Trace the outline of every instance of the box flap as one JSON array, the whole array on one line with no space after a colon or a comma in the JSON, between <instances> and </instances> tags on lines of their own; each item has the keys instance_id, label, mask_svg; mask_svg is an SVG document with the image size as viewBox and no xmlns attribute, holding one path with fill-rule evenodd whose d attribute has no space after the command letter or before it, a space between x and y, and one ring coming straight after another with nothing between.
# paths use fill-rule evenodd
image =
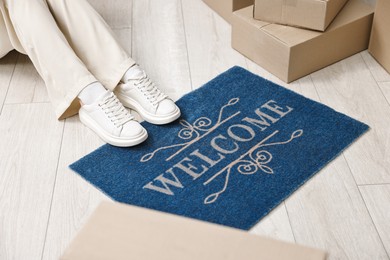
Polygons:
<instances>
[{"instance_id":1,"label":"box flap","mask_svg":"<svg viewBox=\"0 0 390 260\"><path fill-rule=\"evenodd\" d=\"M285 45L292 46L296 44L313 38L319 35L320 32L293 27L276 24L263 21L257 20L252 17L253 10L253 6L250 6L243 9L239 10L233 13L246 22L254 26L285 44Z\"/></svg>"},{"instance_id":2,"label":"box flap","mask_svg":"<svg viewBox=\"0 0 390 260\"><path fill-rule=\"evenodd\" d=\"M321 32L309 30L298 28L287 26L275 24L271 24L266 27L262 28L262 30L276 38L280 41L285 43L288 46L294 46L303 42L305 42L309 40L319 36Z\"/></svg>"},{"instance_id":3,"label":"box flap","mask_svg":"<svg viewBox=\"0 0 390 260\"><path fill-rule=\"evenodd\" d=\"M270 24L269 22L253 19L253 10L254 6L252 5L234 12L234 15L238 16L241 19L246 22L249 23L258 28L262 28L262 27L267 25Z\"/></svg>"},{"instance_id":4,"label":"box flap","mask_svg":"<svg viewBox=\"0 0 390 260\"><path fill-rule=\"evenodd\" d=\"M300 27L305 27L312 28L316 29L321 27L324 22L327 6L328 1L322 0L256 0L255 3L254 17L257 19L272 22L288 25L292 25ZM336 0L339 1L347 1L345 0Z\"/></svg>"},{"instance_id":5,"label":"box flap","mask_svg":"<svg viewBox=\"0 0 390 260\"><path fill-rule=\"evenodd\" d=\"M374 7L362 1L356 0L349 0L345 6L329 26L326 31L334 30L346 24L350 23L355 20L359 19L374 13Z\"/></svg>"},{"instance_id":6,"label":"box flap","mask_svg":"<svg viewBox=\"0 0 390 260\"><path fill-rule=\"evenodd\" d=\"M294 46L312 39L319 36L322 32L313 31L294 27L287 26L276 24L272 24L265 22L257 20L247 15L249 11L252 12L253 5L242 10L236 11L237 15L245 19L248 23L252 23L260 29L282 42L289 46ZM373 7L358 0L351 0L345 5L349 5L342 9L342 10L325 32L337 29L353 21L367 16L373 13L374 11Z\"/></svg>"},{"instance_id":7,"label":"box flap","mask_svg":"<svg viewBox=\"0 0 390 260\"><path fill-rule=\"evenodd\" d=\"M325 20L325 26L327 26L336 18L338 13L341 12L341 11L343 7L348 1L349 0L328 0L327 3L326 13Z\"/></svg>"}]
</instances>

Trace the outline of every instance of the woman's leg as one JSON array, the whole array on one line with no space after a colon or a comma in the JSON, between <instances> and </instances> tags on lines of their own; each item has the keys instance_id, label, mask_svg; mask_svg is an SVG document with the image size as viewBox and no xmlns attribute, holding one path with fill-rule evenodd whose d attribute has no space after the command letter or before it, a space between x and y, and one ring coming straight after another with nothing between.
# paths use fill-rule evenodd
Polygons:
<instances>
[{"instance_id":1,"label":"woman's leg","mask_svg":"<svg viewBox=\"0 0 390 260\"><path fill-rule=\"evenodd\" d=\"M10 17L19 39L38 72L44 80L48 90L48 94L51 101L55 108L55 112L58 118L69 116L78 112L79 106L78 102L76 98L80 91L86 86L98 80L94 77L75 53L54 20L45 0L5 0L9 13Z\"/></svg>"},{"instance_id":2,"label":"woman's leg","mask_svg":"<svg viewBox=\"0 0 390 260\"><path fill-rule=\"evenodd\" d=\"M122 48L113 32L103 19L86 0L46 0L51 11L59 27L67 39L74 51L84 63L90 72L108 89L113 90L117 85L127 70L135 63L128 53Z\"/></svg>"},{"instance_id":3,"label":"woman's leg","mask_svg":"<svg viewBox=\"0 0 390 260\"><path fill-rule=\"evenodd\" d=\"M113 93L104 89L104 88L91 73L75 53L56 23L47 5L46 0L6 0L12 23L23 47L46 84L49 96L55 108L58 117L65 117L79 112L81 121L108 143L118 146L131 146L143 142L147 137L147 132L138 122L134 121L132 116L123 106ZM101 92L98 98L80 107L77 97L87 87L94 95L100 88Z\"/></svg>"},{"instance_id":4,"label":"woman's leg","mask_svg":"<svg viewBox=\"0 0 390 260\"><path fill-rule=\"evenodd\" d=\"M71 46L87 67L106 88L112 90L115 88L116 94L120 96L120 100L126 107L137 110L145 120L157 124L165 124L177 119L180 115L180 109L175 105L173 101L160 91L152 81L147 77L146 73L137 66L133 66L135 63L118 42L113 32L101 17L86 0L46 0L58 24Z\"/></svg>"}]
</instances>

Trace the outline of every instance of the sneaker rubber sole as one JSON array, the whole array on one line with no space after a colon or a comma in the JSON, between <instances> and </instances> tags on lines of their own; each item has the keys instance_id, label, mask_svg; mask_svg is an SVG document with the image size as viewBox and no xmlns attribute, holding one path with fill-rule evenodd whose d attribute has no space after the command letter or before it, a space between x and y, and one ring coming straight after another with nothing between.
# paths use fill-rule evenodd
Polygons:
<instances>
[{"instance_id":1,"label":"sneaker rubber sole","mask_svg":"<svg viewBox=\"0 0 390 260\"><path fill-rule=\"evenodd\" d=\"M176 110L171 113L167 115L162 116L156 115L153 114L144 109L138 102L124 95L119 92L115 92L115 93L117 97L125 107L129 108L138 112L144 120L148 122L153 124L160 125L167 124L172 122L179 118L181 115L180 109L176 107Z\"/></svg>"},{"instance_id":2,"label":"sneaker rubber sole","mask_svg":"<svg viewBox=\"0 0 390 260\"><path fill-rule=\"evenodd\" d=\"M147 131L144 128L143 130L140 134L131 139L127 138L123 138L115 136L109 133L103 129L86 113L81 110L80 109L79 114L80 121L94 132L102 139L109 144L119 147L129 147L137 145L145 141L148 137Z\"/></svg>"}]
</instances>

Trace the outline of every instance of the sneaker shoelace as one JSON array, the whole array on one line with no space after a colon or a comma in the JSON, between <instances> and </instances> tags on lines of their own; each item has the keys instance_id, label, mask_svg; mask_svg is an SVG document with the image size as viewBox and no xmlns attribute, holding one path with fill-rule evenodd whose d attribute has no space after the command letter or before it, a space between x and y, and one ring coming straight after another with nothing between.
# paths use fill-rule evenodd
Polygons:
<instances>
[{"instance_id":1,"label":"sneaker shoelace","mask_svg":"<svg viewBox=\"0 0 390 260\"><path fill-rule=\"evenodd\" d=\"M137 83L135 83L135 85L146 97L153 106L157 106L157 104L163 100L168 97L168 96L161 91L149 77L145 74L142 78L139 79Z\"/></svg>"},{"instance_id":2,"label":"sneaker shoelace","mask_svg":"<svg viewBox=\"0 0 390 260\"><path fill-rule=\"evenodd\" d=\"M134 118L129 112L122 104L115 95L111 91L110 95L103 99L99 104L99 105L107 115L109 119L113 122L115 126L119 127L134 119Z\"/></svg>"}]
</instances>

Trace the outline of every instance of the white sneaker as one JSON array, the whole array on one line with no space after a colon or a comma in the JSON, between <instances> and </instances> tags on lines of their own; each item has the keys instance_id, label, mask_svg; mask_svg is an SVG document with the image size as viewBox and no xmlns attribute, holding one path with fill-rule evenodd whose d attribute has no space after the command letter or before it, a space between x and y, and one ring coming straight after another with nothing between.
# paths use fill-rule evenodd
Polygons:
<instances>
[{"instance_id":1,"label":"white sneaker","mask_svg":"<svg viewBox=\"0 0 390 260\"><path fill-rule=\"evenodd\" d=\"M82 105L79 111L79 116L82 123L83 123L97 134L101 138L106 142L114 146L125 147L133 146L141 143L147 139L148 135L146 131L133 117L126 108L122 105L113 92L108 91L92 104L88 105Z\"/></svg>"},{"instance_id":2,"label":"white sneaker","mask_svg":"<svg viewBox=\"0 0 390 260\"><path fill-rule=\"evenodd\" d=\"M168 96L161 92L150 78L146 74L143 70L133 79L129 79L126 83L121 82L114 91L118 98L123 104L125 106L136 111L147 121L154 124L168 124L181 116L180 110L172 100Z\"/></svg>"}]
</instances>

